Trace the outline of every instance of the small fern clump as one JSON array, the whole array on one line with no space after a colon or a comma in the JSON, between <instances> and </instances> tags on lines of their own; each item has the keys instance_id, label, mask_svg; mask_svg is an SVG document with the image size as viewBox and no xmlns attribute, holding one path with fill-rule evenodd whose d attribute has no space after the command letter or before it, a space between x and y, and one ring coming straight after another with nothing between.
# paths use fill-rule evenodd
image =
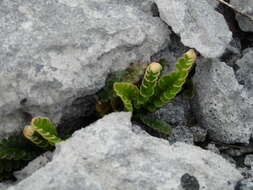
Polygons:
<instances>
[{"instance_id":1,"label":"small fern clump","mask_svg":"<svg viewBox=\"0 0 253 190\"><path fill-rule=\"evenodd\" d=\"M48 150L53 150L55 144L62 141L62 139L58 137L55 126L48 118L40 117L36 117L32 120L31 125L25 127L23 131L23 135L12 136L6 139L0 140L0 181L13 178L13 172L21 169L25 166L32 160L43 153Z\"/></svg>"},{"instance_id":2,"label":"small fern clump","mask_svg":"<svg viewBox=\"0 0 253 190\"><path fill-rule=\"evenodd\" d=\"M169 125L167 125L167 131L164 122L160 122L156 119L148 118L144 116L145 112L153 112L159 108L166 104L175 97L178 93L182 91L183 86L187 81L188 74L194 63L196 59L196 54L194 50L189 50L178 60L176 66L176 70L172 73L160 76L162 68L161 64L154 62L150 63L147 68L144 75L143 79L139 87L137 85L130 82L114 82L113 88L117 96L120 97L124 105L126 111L130 111L136 113L137 117L136 116L133 118L138 118L143 123L156 130L165 134L169 134L171 130ZM187 93L190 95L190 92Z\"/></svg>"},{"instance_id":3,"label":"small fern clump","mask_svg":"<svg viewBox=\"0 0 253 190\"><path fill-rule=\"evenodd\" d=\"M27 140L21 135L17 136L12 136L1 141L0 142L0 181L14 177L12 175L13 172L22 168L26 165L28 164L28 162L32 160L44 152L44 150L39 148L32 143Z\"/></svg>"},{"instance_id":4,"label":"small fern clump","mask_svg":"<svg viewBox=\"0 0 253 190\"><path fill-rule=\"evenodd\" d=\"M23 131L24 136L39 147L46 149L50 149L52 147L57 143L61 142L63 140L59 137L58 137L55 125L47 118L43 117L37 117L33 118L30 126L26 126Z\"/></svg>"}]
</instances>

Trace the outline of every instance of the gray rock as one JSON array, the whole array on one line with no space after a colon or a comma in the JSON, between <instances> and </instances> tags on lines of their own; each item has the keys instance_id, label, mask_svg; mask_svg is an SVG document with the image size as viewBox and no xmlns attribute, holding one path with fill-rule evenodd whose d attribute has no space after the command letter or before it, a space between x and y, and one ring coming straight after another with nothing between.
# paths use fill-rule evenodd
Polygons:
<instances>
[{"instance_id":1,"label":"gray rock","mask_svg":"<svg viewBox=\"0 0 253 190\"><path fill-rule=\"evenodd\" d=\"M8 190L43 190L51 190L55 189L66 190L75 190L79 189L100 190L108 189L113 190L138 190L156 189L163 190L181 189L181 177L187 173L197 179L201 188L206 189L212 189L233 190L236 182L242 178L238 171L222 158L217 155L194 146L182 143L178 143L171 145L165 140L152 137L146 134L138 133L133 132L130 120L131 113L114 113L104 117L104 118L89 126L76 132L70 139L57 145L53 160L45 166L15 186L9 188Z\"/></svg>"},{"instance_id":2,"label":"gray rock","mask_svg":"<svg viewBox=\"0 0 253 190\"><path fill-rule=\"evenodd\" d=\"M238 10L243 13L247 14L251 16L253 16L253 1L251 0L230 0L230 4L233 6ZM237 20L241 29L246 32L253 32L253 21L248 18L248 17L237 14L236 17Z\"/></svg>"},{"instance_id":3,"label":"gray rock","mask_svg":"<svg viewBox=\"0 0 253 190\"><path fill-rule=\"evenodd\" d=\"M247 166L248 166L252 167L253 170L253 168L253 154L250 154L245 156L244 164Z\"/></svg>"},{"instance_id":4,"label":"gray rock","mask_svg":"<svg viewBox=\"0 0 253 190\"><path fill-rule=\"evenodd\" d=\"M237 68L235 73L237 78L238 82L246 87L249 92L253 95L253 62L252 64L253 56L253 48L248 48L243 51L243 55L241 59L237 60L235 64L236 64Z\"/></svg>"},{"instance_id":5,"label":"gray rock","mask_svg":"<svg viewBox=\"0 0 253 190\"><path fill-rule=\"evenodd\" d=\"M212 58L221 56L228 45L232 38L232 34L230 31L224 18L220 13L216 12L212 6L204 0L199 1L193 0L155 0L158 6L161 18L172 28L175 33L179 34L184 45L197 49L203 56Z\"/></svg>"},{"instance_id":6,"label":"gray rock","mask_svg":"<svg viewBox=\"0 0 253 190\"><path fill-rule=\"evenodd\" d=\"M232 145L232 147L228 145L229 146L224 146L226 145L219 147L224 150L225 153L231 156L236 157L243 156L243 155L251 153L253 150L253 149L252 145L246 146L239 146L235 148L234 149Z\"/></svg>"},{"instance_id":7,"label":"gray rock","mask_svg":"<svg viewBox=\"0 0 253 190\"><path fill-rule=\"evenodd\" d=\"M219 154L220 154L220 150L217 148L215 144L211 143L209 143L206 148L208 150L214 153Z\"/></svg>"},{"instance_id":8,"label":"gray rock","mask_svg":"<svg viewBox=\"0 0 253 190\"><path fill-rule=\"evenodd\" d=\"M244 179L240 181L239 181L237 185L236 186L235 190L253 190L253 179Z\"/></svg>"},{"instance_id":9,"label":"gray rock","mask_svg":"<svg viewBox=\"0 0 253 190\"><path fill-rule=\"evenodd\" d=\"M249 168L245 167L238 167L240 168L236 168L239 170L241 174L244 178L245 179L252 179L253 177L253 170Z\"/></svg>"},{"instance_id":10,"label":"gray rock","mask_svg":"<svg viewBox=\"0 0 253 190\"><path fill-rule=\"evenodd\" d=\"M179 96L177 97L161 108L156 111L153 115L157 118L165 121L172 125L176 126L179 125L185 125L187 124L190 117L190 103L189 99L185 98L181 97L183 96Z\"/></svg>"},{"instance_id":11,"label":"gray rock","mask_svg":"<svg viewBox=\"0 0 253 190\"><path fill-rule=\"evenodd\" d=\"M192 132L189 127L180 125L179 125L175 127L173 127L172 132L172 133L168 138L168 139L170 143L183 142L189 144L193 144L194 140L194 138Z\"/></svg>"},{"instance_id":12,"label":"gray rock","mask_svg":"<svg viewBox=\"0 0 253 190\"><path fill-rule=\"evenodd\" d=\"M12 185L11 182L9 182L5 183L7 182L2 183L4 182L0 183L0 190L5 190Z\"/></svg>"},{"instance_id":13,"label":"gray rock","mask_svg":"<svg viewBox=\"0 0 253 190\"><path fill-rule=\"evenodd\" d=\"M42 155L38 157L29 163L26 167L21 170L14 173L14 176L18 179L16 180L20 181L28 177L34 173L34 172L43 167L49 162L52 160L52 156L53 156L52 152L47 152Z\"/></svg>"},{"instance_id":14,"label":"gray rock","mask_svg":"<svg viewBox=\"0 0 253 190\"><path fill-rule=\"evenodd\" d=\"M215 60L207 60L203 59L198 62L194 79L197 93L192 102L193 112L195 114L200 125L208 130L211 139L226 143L248 143L252 132L253 122L253 113L252 108L253 102L253 98L249 96L247 90L243 88L243 86L239 84L235 77L233 69L222 62Z\"/></svg>"},{"instance_id":15,"label":"gray rock","mask_svg":"<svg viewBox=\"0 0 253 190\"><path fill-rule=\"evenodd\" d=\"M3 0L0 3L0 91L0 134L4 136L20 128L33 116L38 115L50 117L56 123L62 118L63 112L71 107L72 103L77 99L94 93L103 86L108 73L115 70L125 69L130 62L141 61L148 61L151 55L168 45L170 29L157 17L153 17L148 9L151 1L146 1L90 0L46 0L15 0L11 1ZM82 114L90 109L83 107ZM72 112L68 117L75 116L76 112Z\"/></svg>"},{"instance_id":16,"label":"gray rock","mask_svg":"<svg viewBox=\"0 0 253 190\"><path fill-rule=\"evenodd\" d=\"M221 156L229 162L235 167L236 167L236 162L232 157L227 154L222 153Z\"/></svg>"},{"instance_id":17,"label":"gray rock","mask_svg":"<svg viewBox=\"0 0 253 190\"><path fill-rule=\"evenodd\" d=\"M206 138L207 132L207 130L203 128L202 128L199 126L192 126L194 127L190 127L191 132L192 131L194 142L204 142Z\"/></svg>"},{"instance_id":18,"label":"gray rock","mask_svg":"<svg viewBox=\"0 0 253 190\"><path fill-rule=\"evenodd\" d=\"M219 1L215 0L206 0L212 7L217 8L219 4Z\"/></svg>"}]
</instances>

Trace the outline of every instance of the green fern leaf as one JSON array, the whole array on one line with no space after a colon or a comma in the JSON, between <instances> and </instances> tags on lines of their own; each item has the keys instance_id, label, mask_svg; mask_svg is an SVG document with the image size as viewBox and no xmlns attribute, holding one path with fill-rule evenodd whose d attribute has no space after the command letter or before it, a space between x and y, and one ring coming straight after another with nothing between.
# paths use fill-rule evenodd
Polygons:
<instances>
[{"instance_id":1,"label":"green fern leaf","mask_svg":"<svg viewBox=\"0 0 253 190\"><path fill-rule=\"evenodd\" d=\"M139 106L145 103L149 100L149 98L153 96L155 92L155 88L157 84L158 79L160 75L160 70L161 72L162 67L159 63L153 62L147 67L147 68L140 87L140 94L138 97L137 103L137 107L141 107Z\"/></svg>"},{"instance_id":2,"label":"green fern leaf","mask_svg":"<svg viewBox=\"0 0 253 190\"><path fill-rule=\"evenodd\" d=\"M33 143L39 147L46 150L51 150L53 149L53 145L52 145L34 130L32 126L26 126L23 131L24 136Z\"/></svg>"},{"instance_id":3,"label":"green fern leaf","mask_svg":"<svg viewBox=\"0 0 253 190\"><path fill-rule=\"evenodd\" d=\"M170 135L172 131L172 127L167 123L164 121L157 119L142 115L139 115L139 119L146 125L151 128L157 131L166 135Z\"/></svg>"},{"instance_id":4,"label":"green fern leaf","mask_svg":"<svg viewBox=\"0 0 253 190\"><path fill-rule=\"evenodd\" d=\"M13 136L6 139L3 139L0 143L0 159L13 160L31 160L33 159L41 153L41 150L35 149L37 148L33 146L29 143L28 143L26 139L18 136Z\"/></svg>"},{"instance_id":5,"label":"green fern leaf","mask_svg":"<svg viewBox=\"0 0 253 190\"><path fill-rule=\"evenodd\" d=\"M139 89L134 84L128 83L123 83L116 82L113 87L115 92L116 92L117 96L119 96L123 102L126 110L129 111L133 111L133 106L134 102L136 102L138 94L139 94Z\"/></svg>"},{"instance_id":6,"label":"green fern leaf","mask_svg":"<svg viewBox=\"0 0 253 190\"><path fill-rule=\"evenodd\" d=\"M20 160L14 160L0 159L0 173L3 174L5 172L10 172L23 168L26 164L27 166L28 161Z\"/></svg>"},{"instance_id":7,"label":"green fern leaf","mask_svg":"<svg viewBox=\"0 0 253 190\"><path fill-rule=\"evenodd\" d=\"M144 72L146 65L146 64L138 62L139 63L131 63L127 70L123 71L117 71L112 73L108 78L105 85L97 94L100 102L103 103L107 103L112 100L116 98L117 96L114 90L113 89L113 84L116 82L125 82L134 84L138 82L141 78Z\"/></svg>"},{"instance_id":8,"label":"green fern leaf","mask_svg":"<svg viewBox=\"0 0 253 190\"><path fill-rule=\"evenodd\" d=\"M194 51L195 50L190 50L184 54L177 62L176 67L176 71L169 74L163 76L159 79L157 87L155 90L155 94L156 94L149 102L145 107L148 111L152 112L159 108L170 101L172 99L182 90L182 87L186 81L186 79L190 70L196 59L196 55Z\"/></svg>"},{"instance_id":9,"label":"green fern leaf","mask_svg":"<svg viewBox=\"0 0 253 190\"><path fill-rule=\"evenodd\" d=\"M4 173L0 173L0 182L7 180L9 180L13 178L14 178L13 173L14 172L2 172Z\"/></svg>"},{"instance_id":10,"label":"green fern leaf","mask_svg":"<svg viewBox=\"0 0 253 190\"><path fill-rule=\"evenodd\" d=\"M37 132L45 139L51 144L53 145L62 141L62 139L57 136L57 133L55 125L47 118L43 117L36 117L32 119L31 125L33 129Z\"/></svg>"}]
</instances>

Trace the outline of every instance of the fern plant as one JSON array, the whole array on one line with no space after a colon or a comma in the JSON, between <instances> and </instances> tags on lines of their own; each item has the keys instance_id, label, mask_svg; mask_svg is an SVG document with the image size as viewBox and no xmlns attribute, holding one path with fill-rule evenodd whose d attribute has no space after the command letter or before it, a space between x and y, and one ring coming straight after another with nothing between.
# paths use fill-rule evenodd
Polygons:
<instances>
[{"instance_id":1,"label":"fern plant","mask_svg":"<svg viewBox=\"0 0 253 190\"><path fill-rule=\"evenodd\" d=\"M176 63L176 70L172 73L160 76L162 68L161 64L154 62L150 63L147 68L144 75L143 79L139 87L135 84L128 82L114 82L113 88L117 96L120 97L124 105L126 111L130 111L136 113L137 117L133 117L139 119L143 123L156 130L165 134L169 134L171 130L169 125L155 119L144 117L142 113L149 112L153 112L159 108L166 104L176 96L182 89L184 84L186 83L189 72L193 65L196 59L196 55L195 51L191 49L184 54Z\"/></svg>"},{"instance_id":2,"label":"fern plant","mask_svg":"<svg viewBox=\"0 0 253 190\"><path fill-rule=\"evenodd\" d=\"M17 170L22 169L26 164L27 166L28 162L32 160L41 154L45 152L46 151L40 148L39 148L32 143L26 139L21 135L16 135L18 136L12 136L8 138L4 139L0 141L0 181L12 178L13 177L12 173Z\"/></svg>"},{"instance_id":3,"label":"fern plant","mask_svg":"<svg viewBox=\"0 0 253 190\"><path fill-rule=\"evenodd\" d=\"M62 140L57 134L56 127L48 118L44 117L36 117L32 119L31 124L30 126L26 126L23 131L24 136L39 147L45 149L49 149L49 150L57 143L61 142Z\"/></svg>"},{"instance_id":4,"label":"fern plant","mask_svg":"<svg viewBox=\"0 0 253 190\"><path fill-rule=\"evenodd\" d=\"M62 141L62 139L58 137L55 126L48 118L42 117L36 117L31 121L31 125L25 127L23 131L23 135L12 136L6 139L0 140L0 181L8 179L13 178L13 172L21 169L25 166L32 160L41 154L48 150L53 150L55 144Z\"/></svg>"}]
</instances>

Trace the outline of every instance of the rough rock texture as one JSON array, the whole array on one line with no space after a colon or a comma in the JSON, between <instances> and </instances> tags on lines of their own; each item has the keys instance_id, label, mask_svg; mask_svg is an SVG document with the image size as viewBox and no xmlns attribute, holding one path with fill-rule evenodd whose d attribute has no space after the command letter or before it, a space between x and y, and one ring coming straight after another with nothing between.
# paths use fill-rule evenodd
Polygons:
<instances>
[{"instance_id":1,"label":"rough rock texture","mask_svg":"<svg viewBox=\"0 0 253 190\"><path fill-rule=\"evenodd\" d=\"M220 3L216 0L206 0L209 4L215 8L217 8L219 4Z\"/></svg>"},{"instance_id":2,"label":"rough rock texture","mask_svg":"<svg viewBox=\"0 0 253 190\"><path fill-rule=\"evenodd\" d=\"M179 125L175 127L173 127L172 132L172 133L168 138L168 139L170 143L183 142L189 144L193 144L194 140L193 134L189 127L180 125Z\"/></svg>"},{"instance_id":3,"label":"rough rock texture","mask_svg":"<svg viewBox=\"0 0 253 190\"><path fill-rule=\"evenodd\" d=\"M172 125L176 126L179 125L186 125L190 116L190 103L189 99L185 98L181 97L183 96L179 96L177 97L161 108L156 111L153 115L157 118L165 121Z\"/></svg>"},{"instance_id":4,"label":"rough rock texture","mask_svg":"<svg viewBox=\"0 0 253 190\"><path fill-rule=\"evenodd\" d=\"M235 73L237 79L240 84L244 85L244 86L250 93L252 97L253 95L253 61L252 63L253 57L253 48L248 48L243 51L243 55L241 59L237 60L235 64L236 64L236 68L237 68Z\"/></svg>"},{"instance_id":5,"label":"rough rock texture","mask_svg":"<svg viewBox=\"0 0 253 190\"><path fill-rule=\"evenodd\" d=\"M253 1L251 0L230 0L230 4L234 6L237 9L243 13L247 14L251 16L253 16ZM239 14L237 14L236 17L237 20L241 29L244 31L249 32L253 32L253 21L246 17Z\"/></svg>"},{"instance_id":6,"label":"rough rock texture","mask_svg":"<svg viewBox=\"0 0 253 190\"><path fill-rule=\"evenodd\" d=\"M238 167L237 169L239 170L241 174L244 178L245 179L253 179L253 170L251 168L245 167ZM245 181L248 182L250 181Z\"/></svg>"},{"instance_id":7,"label":"rough rock texture","mask_svg":"<svg viewBox=\"0 0 253 190\"><path fill-rule=\"evenodd\" d=\"M225 50L232 38L232 34L230 31L224 18L220 13L216 12L212 6L204 0L199 1L193 0L155 0L159 8L160 16L168 25L172 27L173 31L180 35L182 42L187 46L195 48L203 55L206 57L218 57L223 54Z\"/></svg>"},{"instance_id":8,"label":"rough rock texture","mask_svg":"<svg viewBox=\"0 0 253 190\"><path fill-rule=\"evenodd\" d=\"M242 178L238 171L218 155L194 146L182 143L178 143L171 145L165 140L155 138L141 132L133 132L130 120L131 113L114 113L107 116L88 127L76 132L73 137L65 142L58 144L53 160L44 167L36 172L30 177L22 181L17 185L9 188L8 190L34 190L35 186L37 190L51 190L55 189L68 190L87 189L102 190L106 189L115 190L131 190L139 190L156 189L163 190L182 189L181 184L181 179L183 175L187 173L191 176L194 176L202 189L212 189L233 190L236 183Z\"/></svg>"},{"instance_id":9,"label":"rough rock texture","mask_svg":"<svg viewBox=\"0 0 253 190\"><path fill-rule=\"evenodd\" d=\"M208 150L214 153L219 154L220 154L220 150L217 148L215 144L211 143L209 143L206 148Z\"/></svg>"},{"instance_id":10,"label":"rough rock texture","mask_svg":"<svg viewBox=\"0 0 253 190\"><path fill-rule=\"evenodd\" d=\"M190 127L191 132L192 130L193 138L194 142L204 142L206 138L207 134L207 130L203 128L202 128L199 126L192 126L194 127Z\"/></svg>"},{"instance_id":11,"label":"rough rock texture","mask_svg":"<svg viewBox=\"0 0 253 190\"><path fill-rule=\"evenodd\" d=\"M242 180L239 182L238 183L236 186L235 190L252 190L253 188L253 179L245 179L243 180Z\"/></svg>"},{"instance_id":12,"label":"rough rock texture","mask_svg":"<svg viewBox=\"0 0 253 190\"><path fill-rule=\"evenodd\" d=\"M28 177L34 173L34 172L43 167L50 161L52 160L52 156L53 156L52 152L47 152L32 161L24 168L22 170L15 172L15 177L16 177L18 181L20 181Z\"/></svg>"},{"instance_id":13,"label":"rough rock texture","mask_svg":"<svg viewBox=\"0 0 253 190\"><path fill-rule=\"evenodd\" d=\"M245 158L244 163L246 166L253 167L253 154L248 154L250 155L246 155Z\"/></svg>"},{"instance_id":14,"label":"rough rock texture","mask_svg":"<svg viewBox=\"0 0 253 190\"><path fill-rule=\"evenodd\" d=\"M211 139L226 143L248 143L252 132L253 122L253 114L252 110L253 100L249 95L248 91L239 84L235 77L233 69L222 62L202 59L203 60L198 62L194 79L197 93L192 104L193 108L193 112L196 116L198 121L202 127L208 129Z\"/></svg>"},{"instance_id":15,"label":"rough rock texture","mask_svg":"<svg viewBox=\"0 0 253 190\"><path fill-rule=\"evenodd\" d=\"M131 61L148 61L151 55L163 48L169 42L169 28L157 17L153 17L147 8L151 1L138 1L98 0L46 0L35 1L31 0L1 0L0 5L0 94L0 134L4 136L25 123L33 115L46 115L55 121L59 121L63 112L70 107L74 100L93 93L104 85L105 78L110 71L124 69Z\"/></svg>"}]
</instances>

